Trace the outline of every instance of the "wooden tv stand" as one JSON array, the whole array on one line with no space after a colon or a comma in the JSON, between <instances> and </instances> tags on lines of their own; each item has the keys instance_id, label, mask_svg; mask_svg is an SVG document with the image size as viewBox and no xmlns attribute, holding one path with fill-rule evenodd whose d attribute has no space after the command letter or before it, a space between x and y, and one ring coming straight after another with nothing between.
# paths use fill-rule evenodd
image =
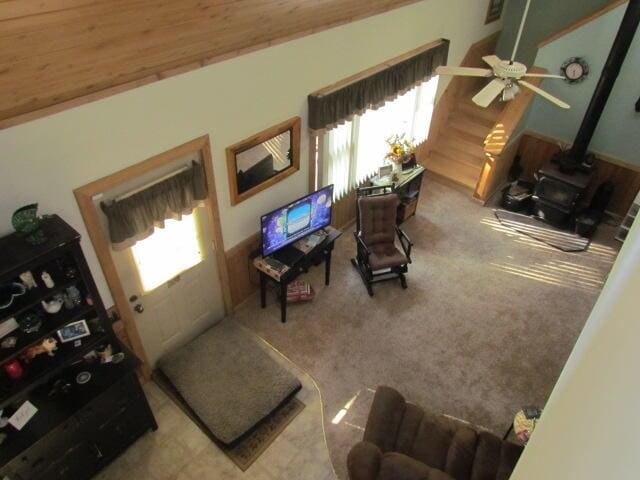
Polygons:
<instances>
[{"instance_id":1,"label":"wooden tv stand","mask_svg":"<svg viewBox=\"0 0 640 480\"><path fill-rule=\"evenodd\" d=\"M318 265L323 262L325 263L325 285L329 285L330 280L331 258L335 242L342 234L341 230L330 227L325 227L327 235L320 243L303 254L302 257L293 264L284 268L279 271L275 269L269 264L270 260L269 258L258 257L254 259L254 265L259 272L260 276L260 286L261 304L262 308L266 308L266 297L267 283L270 281L277 285L281 311L281 319L282 323L286 323L287 295L287 286L299 276L304 273L308 272L309 268L314 265Z\"/></svg>"}]
</instances>

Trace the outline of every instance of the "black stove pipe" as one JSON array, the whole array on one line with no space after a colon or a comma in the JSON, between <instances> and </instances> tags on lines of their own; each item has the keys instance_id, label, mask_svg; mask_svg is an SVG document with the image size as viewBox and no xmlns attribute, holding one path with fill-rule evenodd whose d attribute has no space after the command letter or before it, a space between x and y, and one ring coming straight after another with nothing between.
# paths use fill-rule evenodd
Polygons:
<instances>
[{"instance_id":1,"label":"black stove pipe","mask_svg":"<svg viewBox=\"0 0 640 480\"><path fill-rule=\"evenodd\" d=\"M640 21L640 0L629 0L628 6L615 40L594 93L572 147L566 158L567 163L572 163L576 166L582 162L586 154L589 145L620 71L639 25Z\"/></svg>"}]
</instances>

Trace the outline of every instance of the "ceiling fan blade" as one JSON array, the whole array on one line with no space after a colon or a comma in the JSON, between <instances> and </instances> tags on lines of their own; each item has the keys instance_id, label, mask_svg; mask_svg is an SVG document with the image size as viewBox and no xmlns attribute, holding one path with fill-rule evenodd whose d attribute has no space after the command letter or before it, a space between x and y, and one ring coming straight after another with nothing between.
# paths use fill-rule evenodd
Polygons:
<instances>
[{"instance_id":1,"label":"ceiling fan blade","mask_svg":"<svg viewBox=\"0 0 640 480\"><path fill-rule=\"evenodd\" d=\"M524 77L539 78L550 78L565 79L566 77L561 75L549 74L544 74L528 73L523 76Z\"/></svg>"},{"instance_id":2,"label":"ceiling fan blade","mask_svg":"<svg viewBox=\"0 0 640 480\"><path fill-rule=\"evenodd\" d=\"M564 109L569 109L570 105L566 103L554 96L534 85L528 82L523 80L519 80L518 83L523 86L533 91L549 101Z\"/></svg>"},{"instance_id":3,"label":"ceiling fan blade","mask_svg":"<svg viewBox=\"0 0 640 480\"><path fill-rule=\"evenodd\" d=\"M440 75L457 75L479 77L489 77L493 75L492 70L487 69L464 67L460 67L440 66L436 68L436 73Z\"/></svg>"},{"instance_id":4,"label":"ceiling fan blade","mask_svg":"<svg viewBox=\"0 0 640 480\"><path fill-rule=\"evenodd\" d=\"M493 80L486 86L477 94L472 98L473 102L480 106L487 108L501 93L506 87L506 81L497 78Z\"/></svg>"},{"instance_id":5,"label":"ceiling fan blade","mask_svg":"<svg viewBox=\"0 0 640 480\"><path fill-rule=\"evenodd\" d=\"M486 56L482 57L485 63L486 63L493 68L502 60L497 56L495 55L488 55L490 56Z\"/></svg>"}]
</instances>

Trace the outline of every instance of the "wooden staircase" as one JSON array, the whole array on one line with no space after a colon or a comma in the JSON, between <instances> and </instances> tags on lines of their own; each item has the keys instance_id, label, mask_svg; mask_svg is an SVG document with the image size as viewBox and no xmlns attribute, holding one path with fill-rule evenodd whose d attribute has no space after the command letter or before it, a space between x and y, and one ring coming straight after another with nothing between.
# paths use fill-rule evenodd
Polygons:
<instances>
[{"instance_id":1,"label":"wooden staircase","mask_svg":"<svg viewBox=\"0 0 640 480\"><path fill-rule=\"evenodd\" d=\"M504 106L502 102L496 101L490 107L485 109L474 104L471 100L471 95L458 98L428 155L426 162L426 168L431 171L454 182L475 190L485 159L484 142L500 115Z\"/></svg>"}]
</instances>

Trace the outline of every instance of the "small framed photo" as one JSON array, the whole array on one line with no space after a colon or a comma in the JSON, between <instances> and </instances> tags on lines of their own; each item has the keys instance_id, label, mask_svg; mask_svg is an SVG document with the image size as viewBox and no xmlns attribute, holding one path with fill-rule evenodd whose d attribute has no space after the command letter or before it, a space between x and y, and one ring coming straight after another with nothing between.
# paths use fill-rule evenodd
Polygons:
<instances>
[{"instance_id":1,"label":"small framed photo","mask_svg":"<svg viewBox=\"0 0 640 480\"><path fill-rule=\"evenodd\" d=\"M57 334L63 344L64 343L76 340L90 335L91 334L87 324L86 320L81 320L70 323L57 331Z\"/></svg>"},{"instance_id":2,"label":"small framed photo","mask_svg":"<svg viewBox=\"0 0 640 480\"><path fill-rule=\"evenodd\" d=\"M385 165L378 168L378 178L383 178L388 176L392 174L393 169L393 165Z\"/></svg>"},{"instance_id":3,"label":"small framed photo","mask_svg":"<svg viewBox=\"0 0 640 480\"><path fill-rule=\"evenodd\" d=\"M489 3L486 17L485 24L488 24L500 19L504 6L505 0L489 0Z\"/></svg>"}]
</instances>

